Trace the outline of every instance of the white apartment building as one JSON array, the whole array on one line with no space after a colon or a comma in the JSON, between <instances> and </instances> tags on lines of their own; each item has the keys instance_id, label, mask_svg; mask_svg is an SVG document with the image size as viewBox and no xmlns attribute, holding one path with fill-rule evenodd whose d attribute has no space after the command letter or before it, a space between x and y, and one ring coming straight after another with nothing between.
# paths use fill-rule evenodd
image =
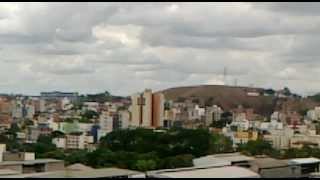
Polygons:
<instances>
[{"instance_id":1,"label":"white apartment building","mask_svg":"<svg viewBox=\"0 0 320 180\"><path fill-rule=\"evenodd\" d=\"M209 125L214 121L219 121L221 120L221 116L223 112L223 111L219 106L215 105L211 106L213 107L206 107L205 112L206 121L206 125L210 126Z\"/></svg>"},{"instance_id":2,"label":"white apartment building","mask_svg":"<svg viewBox=\"0 0 320 180\"><path fill-rule=\"evenodd\" d=\"M66 149L66 138L62 137L64 138L54 138L52 139L52 143L56 145L57 149L58 148Z\"/></svg>"},{"instance_id":3,"label":"white apartment building","mask_svg":"<svg viewBox=\"0 0 320 180\"><path fill-rule=\"evenodd\" d=\"M283 123L273 119L274 120L272 120L269 122L262 122L260 125L259 129L262 130L266 131L275 130L282 130L284 127Z\"/></svg>"},{"instance_id":4,"label":"white apartment building","mask_svg":"<svg viewBox=\"0 0 320 180\"><path fill-rule=\"evenodd\" d=\"M239 132L240 131L247 131L250 127L250 122L248 120L244 119L238 119L237 121L233 121L231 124L231 126L236 126Z\"/></svg>"},{"instance_id":5,"label":"white apartment building","mask_svg":"<svg viewBox=\"0 0 320 180\"><path fill-rule=\"evenodd\" d=\"M71 101L72 100L70 100L66 97L64 97L61 101L61 109L65 111L72 109L73 105Z\"/></svg>"},{"instance_id":6,"label":"white apartment building","mask_svg":"<svg viewBox=\"0 0 320 180\"><path fill-rule=\"evenodd\" d=\"M130 118L130 112L126 110L121 110L123 111L119 111L119 120L121 125L120 126L121 129L125 129L129 128L131 123Z\"/></svg>"},{"instance_id":7,"label":"white apartment building","mask_svg":"<svg viewBox=\"0 0 320 180\"><path fill-rule=\"evenodd\" d=\"M98 112L100 104L99 106L99 103L95 102L85 102L84 101L82 110L85 111L89 110L92 111Z\"/></svg>"},{"instance_id":8,"label":"white apartment building","mask_svg":"<svg viewBox=\"0 0 320 180\"><path fill-rule=\"evenodd\" d=\"M113 116L109 113L111 112L103 111L100 116L99 121L99 125L101 130L106 131L108 133L113 131Z\"/></svg>"},{"instance_id":9,"label":"white apartment building","mask_svg":"<svg viewBox=\"0 0 320 180\"><path fill-rule=\"evenodd\" d=\"M197 104L193 107L188 108L188 119L191 120L199 120L203 117L205 116L205 108L200 108L198 104Z\"/></svg>"},{"instance_id":10,"label":"white apartment building","mask_svg":"<svg viewBox=\"0 0 320 180\"><path fill-rule=\"evenodd\" d=\"M307 114L307 118L310 120L315 121L319 121L320 119L320 107L316 107L313 109L308 111Z\"/></svg>"},{"instance_id":11,"label":"white apartment building","mask_svg":"<svg viewBox=\"0 0 320 180\"><path fill-rule=\"evenodd\" d=\"M290 140L294 135L294 130L288 127L286 127L283 129L277 130L279 129L270 130L270 134L264 136L264 139L270 142L272 142L271 143L275 149L286 149L290 148Z\"/></svg>"},{"instance_id":12,"label":"white apartment building","mask_svg":"<svg viewBox=\"0 0 320 180\"><path fill-rule=\"evenodd\" d=\"M66 135L66 149L84 149L85 147L85 139L83 134L81 133L71 133Z\"/></svg>"},{"instance_id":13,"label":"white apartment building","mask_svg":"<svg viewBox=\"0 0 320 180\"><path fill-rule=\"evenodd\" d=\"M90 132L92 128L92 126L95 124L91 123L78 123L79 127L79 131L82 132L87 133L85 132Z\"/></svg>"},{"instance_id":14,"label":"white apartment building","mask_svg":"<svg viewBox=\"0 0 320 180\"><path fill-rule=\"evenodd\" d=\"M23 116L23 105L21 101L15 100L17 101L13 101L12 104L12 117L15 118L22 118Z\"/></svg>"},{"instance_id":15,"label":"white apartment building","mask_svg":"<svg viewBox=\"0 0 320 180\"><path fill-rule=\"evenodd\" d=\"M26 111L26 118L31 119L32 120L35 114L35 106L31 104L27 104L25 107Z\"/></svg>"}]
</instances>

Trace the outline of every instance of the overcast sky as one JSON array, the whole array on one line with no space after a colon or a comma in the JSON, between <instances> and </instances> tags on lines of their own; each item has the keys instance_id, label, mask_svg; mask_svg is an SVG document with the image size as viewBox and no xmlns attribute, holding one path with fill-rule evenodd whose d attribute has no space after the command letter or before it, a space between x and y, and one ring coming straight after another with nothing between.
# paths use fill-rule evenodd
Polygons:
<instances>
[{"instance_id":1,"label":"overcast sky","mask_svg":"<svg viewBox=\"0 0 320 180\"><path fill-rule=\"evenodd\" d=\"M60 90L65 91L77 91L81 93L93 93L107 90L116 95L129 95L147 88L158 90L170 87L204 84L226 84L233 85L236 80L238 85L245 86L252 86L278 89L287 86L294 92L306 94L320 92L320 10L320 3L0 3L0 93L18 93L37 94L42 91ZM227 77L224 81L224 67L226 67Z\"/></svg>"}]
</instances>

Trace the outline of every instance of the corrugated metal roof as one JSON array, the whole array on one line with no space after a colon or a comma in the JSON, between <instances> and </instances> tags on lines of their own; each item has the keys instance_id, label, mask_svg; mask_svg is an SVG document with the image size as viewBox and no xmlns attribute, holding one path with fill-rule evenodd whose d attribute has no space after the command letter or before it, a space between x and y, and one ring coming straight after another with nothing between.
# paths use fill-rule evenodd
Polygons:
<instances>
[{"instance_id":1,"label":"corrugated metal roof","mask_svg":"<svg viewBox=\"0 0 320 180\"><path fill-rule=\"evenodd\" d=\"M151 173L153 174L148 174L153 177L172 178L258 178L261 176L256 173L245 168L234 166L224 166L226 167L205 168L198 168L186 170L177 169L176 171L172 170L168 172L163 172L163 171L158 173L156 172Z\"/></svg>"}]
</instances>

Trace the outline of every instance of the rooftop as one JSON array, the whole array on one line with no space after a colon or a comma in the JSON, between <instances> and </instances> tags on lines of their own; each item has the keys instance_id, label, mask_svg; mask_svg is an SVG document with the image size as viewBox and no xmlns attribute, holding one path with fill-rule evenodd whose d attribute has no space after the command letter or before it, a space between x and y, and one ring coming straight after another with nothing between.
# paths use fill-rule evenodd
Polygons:
<instances>
[{"instance_id":1,"label":"rooftop","mask_svg":"<svg viewBox=\"0 0 320 180\"><path fill-rule=\"evenodd\" d=\"M75 163L77 164L73 164L65 168L68 170L92 170L94 169L90 167L82 164L80 163Z\"/></svg>"},{"instance_id":2,"label":"rooftop","mask_svg":"<svg viewBox=\"0 0 320 180\"><path fill-rule=\"evenodd\" d=\"M27 165L36 164L49 163L58 162L62 162L62 160L52 159L37 159L35 160L16 161L6 161L0 162L0 166L7 165L17 165L22 164Z\"/></svg>"},{"instance_id":3,"label":"rooftop","mask_svg":"<svg viewBox=\"0 0 320 180\"><path fill-rule=\"evenodd\" d=\"M20 175L6 176L6 178L98 178L111 177L126 176L142 174L140 172L123 169L113 168L104 168L102 169L82 170L81 171L67 170L50 172L40 173L24 174Z\"/></svg>"},{"instance_id":4,"label":"rooftop","mask_svg":"<svg viewBox=\"0 0 320 180\"><path fill-rule=\"evenodd\" d=\"M288 163L291 164L309 164L316 163L320 163L320 159L311 157L312 158L300 158L292 159L288 160Z\"/></svg>"},{"instance_id":5,"label":"rooftop","mask_svg":"<svg viewBox=\"0 0 320 180\"><path fill-rule=\"evenodd\" d=\"M240 167L234 166L226 166L224 167L205 168L181 169L176 169L165 171L158 171L150 172L149 175L153 177L164 178L258 178L260 177L257 173L253 172L248 169Z\"/></svg>"},{"instance_id":6,"label":"rooftop","mask_svg":"<svg viewBox=\"0 0 320 180\"><path fill-rule=\"evenodd\" d=\"M239 153L227 153L225 154L219 154L213 155L215 158L219 158L233 162L249 161L251 161L255 159L252 157L246 156Z\"/></svg>"},{"instance_id":7,"label":"rooftop","mask_svg":"<svg viewBox=\"0 0 320 180\"><path fill-rule=\"evenodd\" d=\"M214 156L203 156L205 157L201 157L199 158L193 159L193 162L194 166L198 167L202 166L200 167L209 166L226 166L231 165L231 162L227 160L222 159L213 157Z\"/></svg>"},{"instance_id":8,"label":"rooftop","mask_svg":"<svg viewBox=\"0 0 320 180\"><path fill-rule=\"evenodd\" d=\"M246 156L239 153L227 153L225 154L218 154L205 156L198 158L194 159L193 162L195 166L225 166L230 165L233 163L247 161L251 161L255 159L252 157Z\"/></svg>"},{"instance_id":9,"label":"rooftop","mask_svg":"<svg viewBox=\"0 0 320 180\"><path fill-rule=\"evenodd\" d=\"M0 169L0 176L7 175L15 175L20 174L20 172L9 169Z\"/></svg>"},{"instance_id":10,"label":"rooftop","mask_svg":"<svg viewBox=\"0 0 320 180\"><path fill-rule=\"evenodd\" d=\"M260 168L270 168L283 167L288 166L288 164L286 160L280 160L272 158L256 158L256 159L252 161L253 162L251 163L256 165Z\"/></svg>"}]
</instances>

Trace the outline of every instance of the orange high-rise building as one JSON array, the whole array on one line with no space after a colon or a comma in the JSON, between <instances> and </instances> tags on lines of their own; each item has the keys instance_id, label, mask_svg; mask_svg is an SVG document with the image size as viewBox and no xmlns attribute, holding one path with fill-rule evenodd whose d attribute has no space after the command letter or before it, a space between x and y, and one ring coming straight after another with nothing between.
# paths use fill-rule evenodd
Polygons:
<instances>
[{"instance_id":1,"label":"orange high-rise building","mask_svg":"<svg viewBox=\"0 0 320 180\"><path fill-rule=\"evenodd\" d=\"M161 93L152 93L151 89L146 89L143 93L139 93L134 95L131 97L132 101L131 110L132 115L131 118L131 126L140 127L145 127L152 128L161 127L163 126L164 106L164 95Z\"/></svg>"}]
</instances>

